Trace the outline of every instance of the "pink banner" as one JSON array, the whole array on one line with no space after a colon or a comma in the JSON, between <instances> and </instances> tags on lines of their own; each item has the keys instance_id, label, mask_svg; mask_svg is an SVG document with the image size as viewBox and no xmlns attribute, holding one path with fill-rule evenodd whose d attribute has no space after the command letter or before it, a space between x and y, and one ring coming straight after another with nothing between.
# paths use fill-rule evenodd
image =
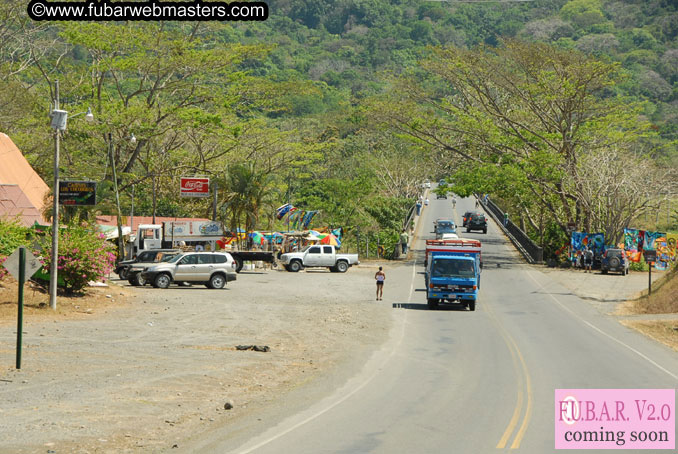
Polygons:
<instances>
[{"instance_id":1,"label":"pink banner","mask_svg":"<svg viewBox=\"0 0 678 454\"><path fill-rule=\"evenodd\" d=\"M675 389L555 389L555 449L675 449Z\"/></svg>"}]
</instances>

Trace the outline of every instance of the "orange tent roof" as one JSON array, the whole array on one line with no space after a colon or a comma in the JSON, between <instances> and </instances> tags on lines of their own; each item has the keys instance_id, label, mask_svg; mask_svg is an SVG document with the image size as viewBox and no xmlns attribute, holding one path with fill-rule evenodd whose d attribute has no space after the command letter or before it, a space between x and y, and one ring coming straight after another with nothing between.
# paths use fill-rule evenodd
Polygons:
<instances>
[{"instance_id":1,"label":"orange tent roof","mask_svg":"<svg viewBox=\"0 0 678 454\"><path fill-rule=\"evenodd\" d=\"M49 192L49 188L39 175L35 172L22 153L8 136L4 133L0 133L0 184L17 184L33 206L41 213L44 205L44 197Z\"/></svg>"},{"instance_id":2,"label":"orange tent roof","mask_svg":"<svg viewBox=\"0 0 678 454\"><path fill-rule=\"evenodd\" d=\"M10 185L0 184L0 218L7 219L13 219L18 218L23 225L30 227L36 223L40 224L44 224L41 214L29 200L18 185Z\"/></svg>"}]
</instances>

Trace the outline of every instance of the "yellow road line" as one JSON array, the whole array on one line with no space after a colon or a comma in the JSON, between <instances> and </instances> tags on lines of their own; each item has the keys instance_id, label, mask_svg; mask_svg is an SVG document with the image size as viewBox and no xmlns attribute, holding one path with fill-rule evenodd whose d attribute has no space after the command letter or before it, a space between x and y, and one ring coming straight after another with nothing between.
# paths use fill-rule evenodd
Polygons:
<instances>
[{"instance_id":1,"label":"yellow road line","mask_svg":"<svg viewBox=\"0 0 678 454\"><path fill-rule=\"evenodd\" d=\"M519 421L524 398L523 386L525 386L527 397L526 411L519 429L509 449L515 449L519 448L530 421L531 417L533 401L533 395L530 376L523 356L514 339L501 324L494 312L487 305L483 305L499 329L501 335L511 354L515 369L519 376L519 383L518 396L515 409L505 431L504 432L496 447L498 449L504 449L511 435L514 431Z\"/></svg>"}]
</instances>

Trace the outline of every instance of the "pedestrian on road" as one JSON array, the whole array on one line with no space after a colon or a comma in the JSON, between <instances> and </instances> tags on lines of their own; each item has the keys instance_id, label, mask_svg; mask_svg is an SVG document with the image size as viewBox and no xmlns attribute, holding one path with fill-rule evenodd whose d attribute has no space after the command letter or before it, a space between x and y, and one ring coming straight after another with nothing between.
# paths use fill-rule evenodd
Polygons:
<instances>
[{"instance_id":1,"label":"pedestrian on road","mask_svg":"<svg viewBox=\"0 0 678 454\"><path fill-rule=\"evenodd\" d=\"M479 199L476 199L475 204L475 208L478 209L480 204L480 203Z\"/></svg>"},{"instance_id":2,"label":"pedestrian on road","mask_svg":"<svg viewBox=\"0 0 678 454\"><path fill-rule=\"evenodd\" d=\"M401 234L400 236L400 240L402 249L402 253L405 254L407 253L407 248L409 240L409 237L405 229L403 229Z\"/></svg>"},{"instance_id":3,"label":"pedestrian on road","mask_svg":"<svg viewBox=\"0 0 678 454\"><path fill-rule=\"evenodd\" d=\"M456 196L453 196L452 202L453 204L453 208L456 208L456 203L457 201Z\"/></svg>"},{"instance_id":4,"label":"pedestrian on road","mask_svg":"<svg viewBox=\"0 0 678 454\"><path fill-rule=\"evenodd\" d=\"M427 206L429 205L429 200L427 197L424 202L424 205Z\"/></svg>"},{"instance_id":5,"label":"pedestrian on road","mask_svg":"<svg viewBox=\"0 0 678 454\"><path fill-rule=\"evenodd\" d=\"M383 289L385 278L385 272L384 274L383 269L380 265L379 269L375 275L376 284L377 286L376 295L376 299L377 301L382 300L383 294Z\"/></svg>"}]
</instances>

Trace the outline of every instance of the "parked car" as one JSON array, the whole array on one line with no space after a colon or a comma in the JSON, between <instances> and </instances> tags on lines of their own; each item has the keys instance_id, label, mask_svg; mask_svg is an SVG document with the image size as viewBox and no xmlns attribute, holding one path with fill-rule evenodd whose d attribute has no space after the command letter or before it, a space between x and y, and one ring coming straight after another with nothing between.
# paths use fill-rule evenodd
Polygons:
<instances>
[{"instance_id":1,"label":"parked car","mask_svg":"<svg viewBox=\"0 0 678 454\"><path fill-rule=\"evenodd\" d=\"M166 262L162 262L145 269L141 274L142 278L151 283L156 288L168 288L172 282L184 282L192 284L203 284L211 289L222 289L228 282L236 280L236 263L230 253L220 252L188 252L177 255Z\"/></svg>"},{"instance_id":2,"label":"parked car","mask_svg":"<svg viewBox=\"0 0 678 454\"><path fill-rule=\"evenodd\" d=\"M469 218L466 223L466 232L470 232L474 230L482 230L485 235L487 232L487 221L484 214L474 213Z\"/></svg>"},{"instance_id":3,"label":"parked car","mask_svg":"<svg viewBox=\"0 0 678 454\"><path fill-rule=\"evenodd\" d=\"M171 254L176 255L182 251L175 249L157 249L151 250L141 251L137 256L132 259L122 261L118 263L115 269L115 273L119 275L120 279L129 279L130 275L129 273L132 265L139 263L156 263L161 261L165 254ZM161 254L160 258L157 254Z\"/></svg>"},{"instance_id":4,"label":"parked car","mask_svg":"<svg viewBox=\"0 0 678 454\"><path fill-rule=\"evenodd\" d=\"M350 266L359 264L358 254L343 254L337 253L335 247L330 245L311 245L299 252L286 253L281 255L280 260L286 270L292 272L297 272L306 267L324 267L328 268L333 272L346 272Z\"/></svg>"},{"instance_id":5,"label":"parked car","mask_svg":"<svg viewBox=\"0 0 678 454\"><path fill-rule=\"evenodd\" d=\"M473 214L480 214L475 211L468 211L464 213L463 218L463 227L466 227L468 221Z\"/></svg>"},{"instance_id":6,"label":"parked car","mask_svg":"<svg viewBox=\"0 0 678 454\"><path fill-rule=\"evenodd\" d=\"M628 274L629 266L629 261L626 257L623 249L615 248L610 248L603 253L601 263L601 270L604 275L611 271L619 272L623 275Z\"/></svg>"},{"instance_id":7,"label":"parked car","mask_svg":"<svg viewBox=\"0 0 678 454\"><path fill-rule=\"evenodd\" d=\"M141 274L144 270L158 263L165 262L182 253L182 250L165 249L160 250L151 250L141 252L138 257L139 261L128 266L127 275L127 279L130 284L136 286L142 286L147 283Z\"/></svg>"},{"instance_id":8,"label":"parked car","mask_svg":"<svg viewBox=\"0 0 678 454\"><path fill-rule=\"evenodd\" d=\"M423 182L423 187L426 188L431 188L431 184L429 180L425 180L424 184Z\"/></svg>"}]
</instances>

